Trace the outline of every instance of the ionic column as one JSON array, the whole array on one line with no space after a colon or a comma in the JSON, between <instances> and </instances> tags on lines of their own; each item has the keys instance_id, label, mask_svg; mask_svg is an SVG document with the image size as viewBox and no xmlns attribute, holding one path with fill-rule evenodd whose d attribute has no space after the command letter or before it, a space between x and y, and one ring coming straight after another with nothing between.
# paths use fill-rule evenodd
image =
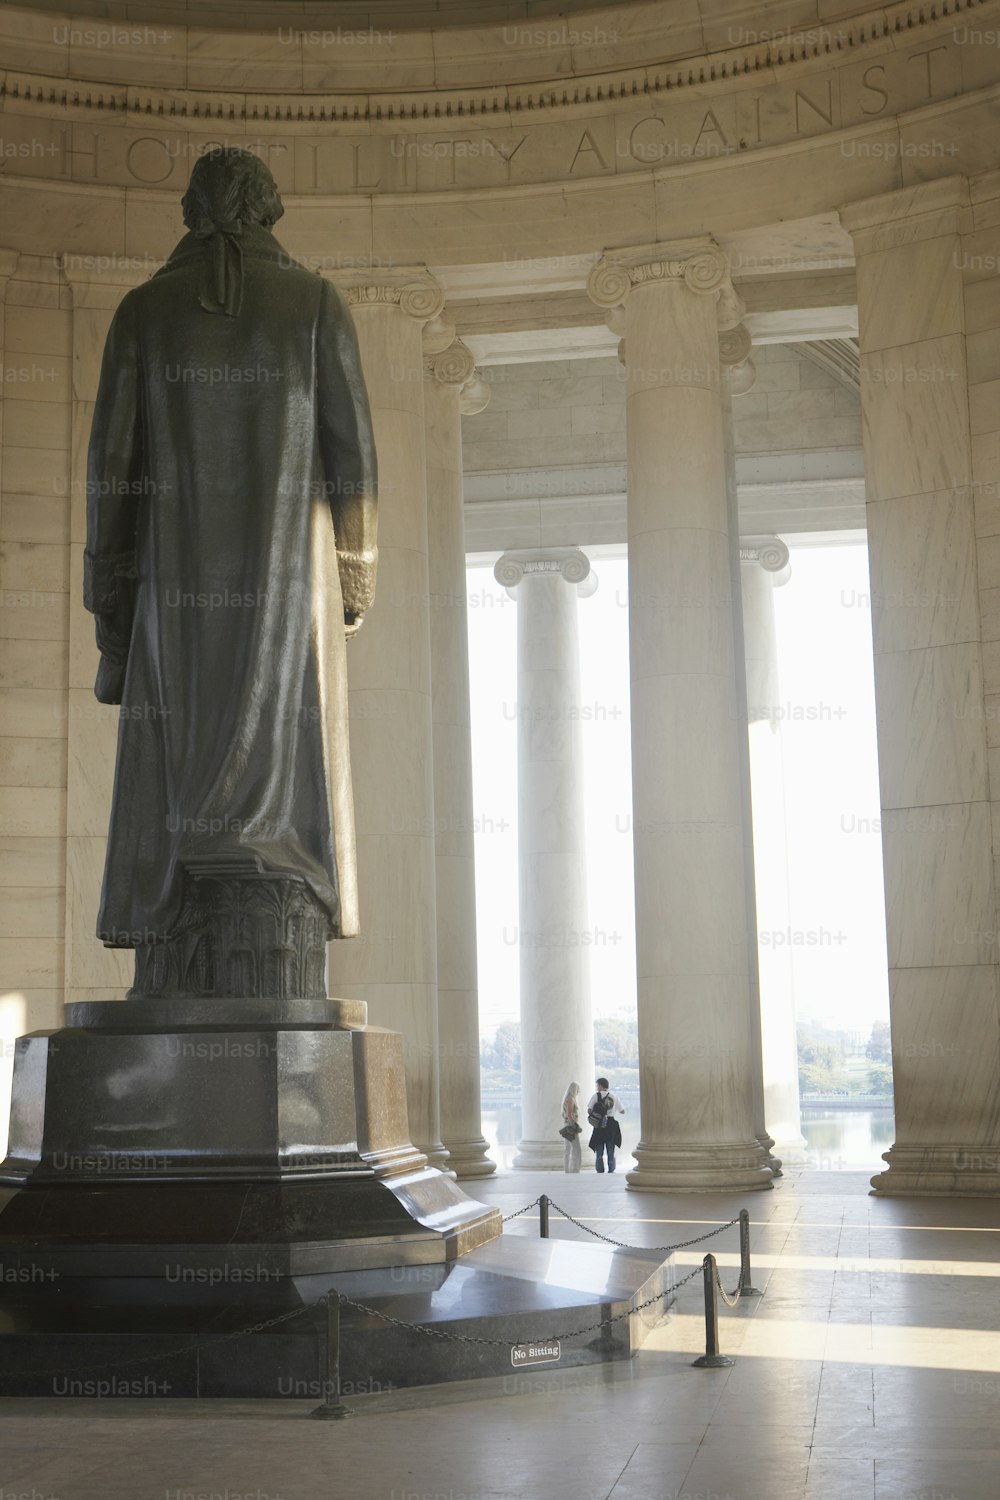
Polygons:
<instances>
[{"instance_id":1,"label":"ionic column","mask_svg":"<svg viewBox=\"0 0 1000 1500\"><path fill-rule=\"evenodd\" d=\"M496 1171L481 1129L481 1114L473 804L461 415L485 409L491 388L476 378L473 355L457 340L444 350L426 355L424 399L427 469L436 900L441 1132L451 1168L460 1179L484 1177Z\"/></svg>"},{"instance_id":2,"label":"ionic column","mask_svg":"<svg viewBox=\"0 0 1000 1500\"><path fill-rule=\"evenodd\" d=\"M760 980L757 946L758 922L749 736L746 732L738 737L745 888L747 909L749 1004L751 1044L751 1075L754 1133L765 1154L767 1164L775 1175L781 1175L781 1161L773 1153L774 1139L766 1128ZM722 330L719 340L722 409L730 547L730 564L733 600L741 599L738 497L733 398L753 388L756 377L749 332L743 324ZM741 726L748 726L744 624L742 608L733 608L734 658L737 712ZM720 327L730 320L723 317Z\"/></svg>"},{"instance_id":3,"label":"ionic column","mask_svg":"<svg viewBox=\"0 0 1000 1500\"><path fill-rule=\"evenodd\" d=\"M741 537L740 549L747 698L757 923L758 931L783 934L790 926L784 783L778 670L773 592L790 578L789 549L779 537ZM772 941L758 944L763 1102L765 1125L782 1157L800 1156L806 1143L801 1131L793 973L791 948Z\"/></svg>"},{"instance_id":4,"label":"ionic column","mask_svg":"<svg viewBox=\"0 0 1000 1500\"><path fill-rule=\"evenodd\" d=\"M1000 809L995 733L1000 676L995 605L998 472L993 385L999 373L993 300L997 244L995 203L974 206L969 181L956 176L920 184L844 208L840 217L853 238L857 262L862 404L895 1107L896 1141L884 1156L889 1170L871 1180L877 1193L995 1196L1000 1192L1000 986L998 982L996 871Z\"/></svg>"},{"instance_id":5,"label":"ionic column","mask_svg":"<svg viewBox=\"0 0 1000 1500\"><path fill-rule=\"evenodd\" d=\"M519 953L522 1068L522 1134L515 1167L546 1170L563 1165L563 1144L558 1135L561 1101L569 1081L579 1081L584 1101L592 1091L594 1053L587 937L589 916L587 904L577 616L577 595L592 593L597 586L586 555L574 547L508 552L496 564L495 575L517 602Z\"/></svg>"},{"instance_id":6,"label":"ionic column","mask_svg":"<svg viewBox=\"0 0 1000 1500\"><path fill-rule=\"evenodd\" d=\"M664 1191L750 1190L771 1186L773 1177L754 1132L748 931L734 634L732 569L718 331L740 321L725 258L713 241L706 238L609 253L596 265L587 284L591 297L608 312L623 308L627 394L629 592L634 844L642 1134L629 1186Z\"/></svg>"},{"instance_id":7,"label":"ionic column","mask_svg":"<svg viewBox=\"0 0 1000 1500\"><path fill-rule=\"evenodd\" d=\"M344 287L356 323L372 411L379 470L378 572L375 601L358 635L348 645L351 762L356 819L361 937L329 945L329 989L331 996L366 1000L370 1022L403 1034L409 1123L413 1142L439 1167L447 1161L439 1121L439 1056L436 953L436 889L423 348L422 327L441 312L444 297L439 286L422 268L373 271L370 283Z\"/></svg>"}]
</instances>

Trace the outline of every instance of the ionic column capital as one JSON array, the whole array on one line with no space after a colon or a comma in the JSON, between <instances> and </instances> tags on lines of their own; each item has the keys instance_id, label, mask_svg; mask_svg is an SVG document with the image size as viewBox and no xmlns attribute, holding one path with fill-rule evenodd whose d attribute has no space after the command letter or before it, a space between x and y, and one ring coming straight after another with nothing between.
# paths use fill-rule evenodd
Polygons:
<instances>
[{"instance_id":1,"label":"ionic column capital","mask_svg":"<svg viewBox=\"0 0 1000 1500\"><path fill-rule=\"evenodd\" d=\"M712 297L716 302L720 329L729 329L739 323L743 315L743 306L732 285L727 257L719 245L707 235L696 239L606 251L590 272L587 283L587 292L592 301L611 316L624 307L635 287L659 283L682 285L694 295Z\"/></svg>"},{"instance_id":2,"label":"ionic column capital","mask_svg":"<svg viewBox=\"0 0 1000 1500\"><path fill-rule=\"evenodd\" d=\"M460 411L463 416L477 415L487 407L492 397L492 387L478 369L474 369L473 374L461 389L459 400Z\"/></svg>"},{"instance_id":3,"label":"ionic column capital","mask_svg":"<svg viewBox=\"0 0 1000 1500\"><path fill-rule=\"evenodd\" d=\"M590 560L581 549L570 547L552 547L554 548L521 549L505 552L495 564L494 573L496 580L507 589L511 597L516 597L514 592L526 577L546 575L561 576L564 581L578 590L581 597L588 597L596 591L597 580L591 569Z\"/></svg>"},{"instance_id":4,"label":"ionic column capital","mask_svg":"<svg viewBox=\"0 0 1000 1500\"><path fill-rule=\"evenodd\" d=\"M424 374L427 379L437 385L459 387L459 408L462 415L475 415L485 409L491 399L492 388L477 369L472 351L460 339L454 338L445 349L428 349L425 330Z\"/></svg>"},{"instance_id":5,"label":"ionic column capital","mask_svg":"<svg viewBox=\"0 0 1000 1500\"><path fill-rule=\"evenodd\" d=\"M751 389L756 379L756 369L750 357L752 343L750 335L744 324L740 323L735 327L721 332L719 338L719 352L720 364L725 375L732 395L743 395Z\"/></svg>"},{"instance_id":6,"label":"ionic column capital","mask_svg":"<svg viewBox=\"0 0 1000 1500\"><path fill-rule=\"evenodd\" d=\"M741 564L757 566L770 576L774 586L780 586L787 582L791 574L789 548L781 538L775 535L740 536L739 543L739 555Z\"/></svg>"},{"instance_id":7,"label":"ionic column capital","mask_svg":"<svg viewBox=\"0 0 1000 1500\"><path fill-rule=\"evenodd\" d=\"M429 323L441 314L445 301L444 291L436 279L422 267L383 268L379 267L360 280L356 269L344 273L344 277L331 277L340 287L351 309L375 305L398 306L402 312L422 325Z\"/></svg>"},{"instance_id":8,"label":"ionic column capital","mask_svg":"<svg viewBox=\"0 0 1000 1500\"><path fill-rule=\"evenodd\" d=\"M464 386L471 378L475 372L475 360L471 351L460 339L455 339L443 350L425 352L424 367L427 378L439 384Z\"/></svg>"}]
</instances>

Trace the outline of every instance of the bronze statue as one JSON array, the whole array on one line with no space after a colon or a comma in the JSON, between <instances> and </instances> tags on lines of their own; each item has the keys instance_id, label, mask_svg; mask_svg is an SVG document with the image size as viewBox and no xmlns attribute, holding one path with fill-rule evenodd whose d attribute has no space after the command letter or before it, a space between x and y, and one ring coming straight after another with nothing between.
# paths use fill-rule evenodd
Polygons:
<instances>
[{"instance_id":1,"label":"bronze statue","mask_svg":"<svg viewBox=\"0 0 1000 1500\"><path fill-rule=\"evenodd\" d=\"M241 149L217 149L197 161L182 206L187 232L158 273L123 299L108 333L90 441L85 604L95 614L101 661L95 691L101 702L122 704L115 784L98 934L107 946L136 949L135 996L325 995L325 941L357 932L357 897L346 700L346 646L372 601L376 566L376 463L368 402L351 315L335 287L293 261L270 231L284 210L265 163Z\"/></svg>"}]
</instances>

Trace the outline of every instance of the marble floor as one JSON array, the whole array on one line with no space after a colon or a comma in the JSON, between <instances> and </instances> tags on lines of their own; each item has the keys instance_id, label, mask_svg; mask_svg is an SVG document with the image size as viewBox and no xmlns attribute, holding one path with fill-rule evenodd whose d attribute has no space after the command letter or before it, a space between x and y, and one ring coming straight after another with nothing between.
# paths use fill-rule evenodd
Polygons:
<instances>
[{"instance_id":1,"label":"marble floor","mask_svg":"<svg viewBox=\"0 0 1000 1500\"><path fill-rule=\"evenodd\" d=\"M737 1198L645 1195L625 1191L624 1178L507 1172L473 1188L508 1213L543 1192L598 1231L649 1247L681 1240L750 1208L754 1279L766 1295L720 1315L722 1348L737 1359L729 1370L694 1370L690 1361L703 1346L700 1277L683 1289L677 1309L629 1366L513 1373L502 1379L350 1397L352 1420L326 1424L305 1419L314 1402L250 1404L62 1399L0 1401L0 1500L295 1500L323 1496L368 1500L777 1500L997 1500L1000 1490L1000 1201L886 1200L868 1197L866 1174L814 1170L789 1174L769 1193ZM736 1282L736 1233L732 1228L713 1240L727 1286ZM699 1247L677 1254L681 1274L701 1262ZM553 1212L552 1235L586 1238ZM537 1220L530 1216L510 1224L509 1233L537 1233Z\"/></svg>"}]
</instances>

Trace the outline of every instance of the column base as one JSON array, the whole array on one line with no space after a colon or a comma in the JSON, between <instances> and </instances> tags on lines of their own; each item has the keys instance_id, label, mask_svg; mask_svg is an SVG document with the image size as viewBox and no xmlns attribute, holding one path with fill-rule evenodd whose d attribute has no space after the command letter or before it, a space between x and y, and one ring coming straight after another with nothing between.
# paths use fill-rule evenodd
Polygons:
<instances>
[{"instance_id":1,"label":"column base","mask_svg":"<svg viewBox=\"0 0 1000 1500\"><path fill-rule=\"evenodd\" d=\"M448 1150L440 1141L429 1145L418 1145L417 1149L427 1158L428 1165L453 1177L455 1174Z\"/></svg>"},{"instance_id":2,"label":"column base","mask_svg":"<svg viewBox=\"0 0 1000 1500\"><path fill-rule=\"evenodd\" d=\"M635 1152L637 1168L626 1175L627 1186L638 1190L658 1192L740 1192L764 1190L773 1187L774 1174L763 1147L754 1139L744 1144L710 1144L667 1146L647 1146L640 1142Z\"/></svg>"},{"instance_id":3,"label":"column base","mask_svg":"<svg viewBox=\"0 0 1000 1500\"><path fill-rule=\"evenodd\" d=\"M454 1173L458 1180L485 1178L495 1173L497 1164L488 1157L489 1143L481 1135L468 1140L450 1141L446 1145L449 1153L448 1166Z\"/></svg>"},{"instance_id":4,"label":"column base","mask_svg":"<svg viewBox=\"0 0 1000 1500\"><path fill-rule=\"evenodd\" d=\"M882 1156L888 1170L870 1179L873 1194L884 1196L1000 1197L1000 1146L904 1147L894 1145Z\"/></svg>"},{"instance_id":5,"label":"column base","mask_svg":"<svg viewBox=\"0 0 1000 1500\"><path fill-rule=\"evenodd\" d=\"M564 1143L558 1137L555 1141L523 1139L518 1144L517 1153L511 1166L517 1170L562 1171L564 1163Z\"/></svg>"}]
</instances>

